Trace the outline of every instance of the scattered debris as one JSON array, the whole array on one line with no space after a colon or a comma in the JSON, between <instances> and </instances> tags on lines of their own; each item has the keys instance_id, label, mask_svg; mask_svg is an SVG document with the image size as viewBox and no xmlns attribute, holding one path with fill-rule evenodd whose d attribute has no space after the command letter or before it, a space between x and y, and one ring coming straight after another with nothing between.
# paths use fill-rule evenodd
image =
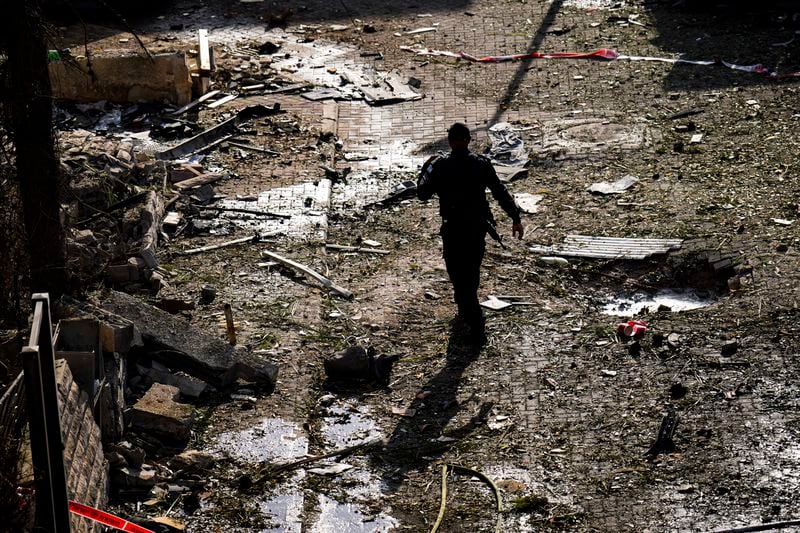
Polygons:
<instances>
[{"instance_id":1,"label":"scattered debris","mask_svg":"<svg viewBox=\"0 0 800 533\"><path fill-rule=\"evenodd\" d=\"M249 106L237 112L235 116L169 149L156 154L156 158L160 160L175 160L186 157L215 146L238 133L238 126L244 122L256 118L277 114L281 112L280 105L276 103L271 107L260 105Z\"/></svg>"},{"instance_id":2,"label":"scattered debris","mask_svg":"<svg viewBox=\"0 0 800 533\"><path fill-rule=\"evenodd\" d=\"M391 410L392 414L402 417L409 418L413 418L416 414L416 409L402 407L392 406Z\"/></svg>"},{"instance_id":3,"label":"scattered debris","mask_svg":"<svg viewBox=\"0 0 800 533\"><path fill-rule=\"evenodd\" d=\"M727 341L723 344L721 348L720 353L722 357L731 357L737 352L739 347L739 343L737 339L732 339Z\"/></svg>"},{"instance_id":4,"label":"scattered debris","mask_svg":"<svg viewBox=\"0 0 800 533\"><path fill-rule=\"evenodd\" d=\"M132 296L115 291L111 291L102 303L102 310L111 314L118 320L135 324L145 344L151 348L150 354L152 358L161 362L171 368L179 368L191 375L217 386L226 386L238 379L263 383L271 386L275 385L278 369L275 365L257 358L246 350L232 347L225 342L194 327L185 321L161 310L140 301ZM92 315L94 307L83 306ZM101 310L98 317L101 321L104 315Z\"/></svg>"},{"instance_id":5,"label":"scattered debris","mask_svg":"<svg viewBox=\"0 0 800 533\"><path fill-rule=\"evenodd\" d=\"M247 243L255 243L259 242L264 238L278 235L279 233L263 236L256 234L213 245L208 245L179 252L180 255L192 255L234 246Z\"/></svg>"},{"instance_id":6,"label":"scattered debris","mask_svg":"<svg viewBox=\"0 0 800 533\"><path fill-rule=\"evenodd\" d=\"M525 213L532 214L539 212L539 204L544 197L538 194L520 193L515 193L514 198L517 204Z\"/></svg>"},{"instance_id":7,"label":"scattered debris","mask_svg":"<svg viewBox=\"0 0 800 533\"><path fill-rule=\"evenodd\" d=\"M326 243L325 248L332 250L345 252L368 253L386 255L392 253L388 250L373 248L368 248L355 246L341 245Z\"/></svg>"},{"instance_id":8,"label":"scattered debris","mask_svg":"<svg viewBox=\"0 0 800 533\"><path fill-rule=\"evenodd\" d=\"M286 266L292 268L313 278L326 288L332 291L343 298L349 299L353 298L353 293L346 289L335 284L329 279L310 268L306 266L284 257L276 253L268 251L261 252L262 257L266 257Z\"/></svg>"},{"instance_id":9,"label":"scattered debris","mask_svg":"<svg viewBox=\"0 0 800 533\"><path fill-rule=\"evenodd\" d=\"M539 262L561 268L565 268L569 266L569 261L565 258L554 256L542 256L538 258Z\"/></svg>"},{"instance_id":10,"label":"scattered debris","mask_svg":"<svg viewBox=\"0 0 800 533\"><path fill-rule=\"evenodd\" d=\"M387 385L389 381L393 365L400 357L396 355L385 355L375 356L376 352L374 347L364 348L360 346L352 346L324 360L324 368L328 379L335 381L342 380L352 380L375 381L382 384Z\"/></svg>"},{"instance_id":11,"label":"scattered debris","mask_svg":"<svg viewBox=\"0 0 800 533\"><path fill-rule=\"evenodd\" d=\"M612 183L606 182L593 183L588 189L589 192L596 194L601 194L605 195L614 194L620 194L626 191L639 182L638 178L628 175L626 175Z\"/></svg>"},{"instance_id":12,"label":"scattered debris","mask_svg":"<svg viewBox=\"0 0 800 533\"><path fill-rule=\"evenodd\" d=\"M664 453L672 453L675 449L675 444L673 439L679 420L678 416L674 409L670 408L661 423L656 440L645 455L652 457Z\"/></svg>"},{"instance_id":13,"label":"scattered debris","mask_svg":"<svg viewBox=\"0 0 800 533\"><path fill-rule=\"evenodd\" d=\"M510 123L504 122L500 122L490 127L488 133L492 144L487 154L493 164L510 167L522 167L526 166L529 160L528 155L521 137Z\"/></svg>"},{"instance_id":14,"label":"scattered debris","mask_svg":"<svg viewBox=\"0 0 800 533\"><path fill-rule=\"evenodd\" d=\"M549 247L535 246L530 248L531 252L539 254L555 254L572 257L623 259L646 259L654 255L660 255L679 249L683 243L683 239L653 239L631 238L601 237L578 235L566 235L563 245Z\"/></svg>"},{"instance_id":15,"label":"scattered debris","mask_svg":"<svg viewBox=\"0 0 800 533\"><path fill-rule=\"evenodd\" d=\"M437 27L424 27L420 28L408 31L405 32L405 35L415 35L425 33L433 32L437 31Z\"/></svg>"},{"instance_id":16,"label":"scattered debris","mask_svg":"<svg viewBox=\"0 0 800 533\"><path fill-rule=\"evenodd\" d=\"M702 108L691 108L689 109L683 110L672 114L667 117L667 120L676 120L703 113L705 110Z\"/></svg>"},{"instance_id":17,"label":"scattered debris","mask_svg":"<svg viewBox=\"0 0 800 533\"><path fill-rule=\"evenodd\" d=\"M617 334L627 337L642 337L647 331L647 323L640 320L631 320L617 325Z\"/></svg>"}]
</instances>

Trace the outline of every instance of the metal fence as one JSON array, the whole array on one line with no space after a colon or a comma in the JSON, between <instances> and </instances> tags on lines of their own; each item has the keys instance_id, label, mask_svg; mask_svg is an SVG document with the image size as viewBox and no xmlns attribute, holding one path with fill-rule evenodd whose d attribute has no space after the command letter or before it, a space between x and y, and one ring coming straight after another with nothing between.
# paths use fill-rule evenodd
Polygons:
<instances>
[{"instance_id":1,"label":"metal fence","mask_svg":"<svg viewBox=\"0 0 800 533\"><path fill-rule=\"evenodd\" d=\"M33 308L33 318L29 343L22 350L22 360L23 364L31 447L36 493L36 527L55 533L70 532L68 495L63 453L64 449L56 387L53 336L50 312L49 298L48 294L34 294L32 298Z\"/></svg>"}]
</instances>

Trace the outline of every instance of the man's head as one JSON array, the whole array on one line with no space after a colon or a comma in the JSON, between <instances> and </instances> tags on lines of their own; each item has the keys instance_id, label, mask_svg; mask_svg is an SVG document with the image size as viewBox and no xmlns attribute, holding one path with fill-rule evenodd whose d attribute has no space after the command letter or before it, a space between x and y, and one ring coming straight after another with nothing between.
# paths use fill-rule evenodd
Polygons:
<instances>
[{"instance_id":1,"label":"man's head","mask_svg":"<svg viewBox=\"0 0 800 533\"><path fill-rule=\"evenodd\" d=\"M453 150L467 149L471 137L469 129L464 123L457 122L452 124L448 130L448 139L450 146Z\"/></svg>"}]
</instances>

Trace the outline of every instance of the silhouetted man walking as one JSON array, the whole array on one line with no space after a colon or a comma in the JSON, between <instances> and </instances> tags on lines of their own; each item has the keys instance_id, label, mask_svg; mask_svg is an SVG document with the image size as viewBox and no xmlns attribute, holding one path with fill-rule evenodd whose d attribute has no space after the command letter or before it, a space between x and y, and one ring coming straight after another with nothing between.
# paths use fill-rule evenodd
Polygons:
<instances>
[{"instance_id":1,"label":"silhouetted man walking","mask_svg":"<svg viewBox=\"0 0 800 533\"><path fill-rule=\"evenodd\" d=\"M485 341L483 316L477 296L481 265L485 250L485 236L493 221L485 192L488 187L497 202L513 221L512 234L522 239L524 231L520 218L520 210L505 187L500 181L491 163L487 158L471 153L468 148L471 138L469 128L464 123L454 123L448 130L448 140L452 150L449 155L432 157L424 165L418 181L417 194L420 200L428 200L435 194L439 197L440 213L442 219L441 234L443 241L443 254L448 274L453 285L455 301L458 307L458 319L468 325L473 342Z\"/></svg>"}]
</instances>

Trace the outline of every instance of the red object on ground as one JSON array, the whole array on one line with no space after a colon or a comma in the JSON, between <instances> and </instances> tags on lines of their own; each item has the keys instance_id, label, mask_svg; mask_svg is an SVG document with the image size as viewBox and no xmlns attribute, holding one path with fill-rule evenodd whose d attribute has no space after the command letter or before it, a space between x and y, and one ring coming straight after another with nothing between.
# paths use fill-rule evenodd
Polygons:
<instances>
[{"instance_id":1,"label":"red object on ground","mask_svg":"<svg viewBox=\"0 0 800 533\"><path fill-rule=\"evenodd\" d=\"M627 322L619 323L617 327L617 332L622 335L630 337L639 337L644 335L647 330L647 322L636 320L631 320Z\"/></svg>"},{"instance_id":2,"label":"red object on ground","mask_svg":"<svg viewBox=\"0 0 800 533\"><path fill-rule=\"evenodd\" d=\"M116 516L98 509L69 500L69 510L74 514L85 517L102 524L125 532L136 533L154 533L152 530L145 528Z\"/></svg>"}]
</instances>

